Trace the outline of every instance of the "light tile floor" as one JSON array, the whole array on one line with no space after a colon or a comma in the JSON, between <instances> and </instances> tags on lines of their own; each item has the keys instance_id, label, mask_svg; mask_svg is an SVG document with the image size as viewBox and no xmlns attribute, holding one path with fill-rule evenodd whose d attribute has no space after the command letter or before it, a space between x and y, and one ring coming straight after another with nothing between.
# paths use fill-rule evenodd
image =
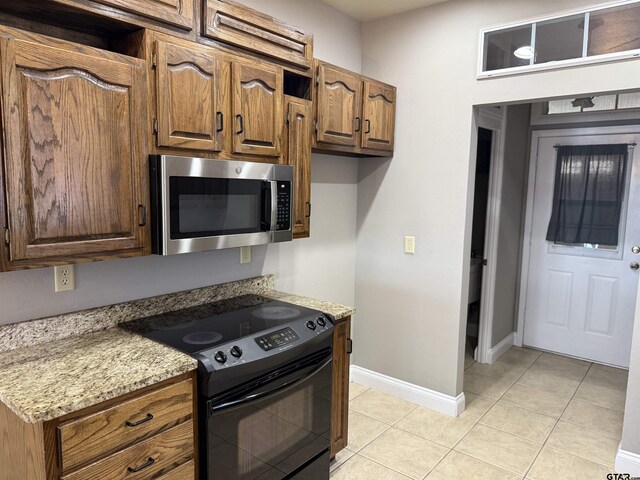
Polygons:
<instances>
[{"instance_id":1,"label":"light tile floor","mask_svg":"<svg viewBox=\"0 0 640 480\"><path fill-rule=\"evenodd\" d=\"M627 378L627 371L528 349L513 348L493 365L483 365L466 358L464 384L466 411L456 419L354 383L350 387L349 444L331 464L331 480L455 480L459 479L490 480L603 480L614 471L614 460L621 436Z\"/></svg>"}]
</instances>

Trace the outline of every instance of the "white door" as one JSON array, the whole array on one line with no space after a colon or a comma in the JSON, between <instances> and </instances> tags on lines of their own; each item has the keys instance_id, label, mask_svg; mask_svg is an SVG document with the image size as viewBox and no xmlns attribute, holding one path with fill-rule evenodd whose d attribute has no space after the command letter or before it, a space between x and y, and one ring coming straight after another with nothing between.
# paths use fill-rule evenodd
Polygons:
<instances>
[{"instance_id":1,"label":"white door","mask_svg":"<svg viewBox=\"0 0 640 480\"><path fill-rule=\"evenodd\" d=\"M640 204L640 162L633 148L629 149L624 196L620 221L620 233L617 247L597 247L593 245L564 245L545 240L553 208L556 156L555 145L634 144L640 139L640 133L611 134L607 135L581 134L569 136L554 136L549 132L538 134L537 144L532 143L532 162L537 162L531 172L529 199L528 228L530 235L530 249L525 291L524 330L523 343L528 346L617 366L628 367L629 363L639 271L631 269L632 263L640 261L640 255L632 253L632 247L640 244L640 223L638 219Z\"/></svg>"}]
</instances>

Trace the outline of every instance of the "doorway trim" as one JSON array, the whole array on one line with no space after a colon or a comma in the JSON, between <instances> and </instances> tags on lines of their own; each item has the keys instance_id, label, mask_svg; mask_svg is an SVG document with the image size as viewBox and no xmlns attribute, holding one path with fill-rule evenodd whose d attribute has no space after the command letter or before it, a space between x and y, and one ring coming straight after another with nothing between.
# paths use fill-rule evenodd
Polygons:
<instances>
[{"instance_id":1,"label":"doorway trim","mask_svg":"<svg viewBox=\"0 0 640 480\"><path fill-rule=\"evenodd\" d=\"M539 142L541 138L561 136L575 136L608 135L636 133L639 125L622 125L620 126L594 127L585 127L551 130L538 130L532 132L529 172L525 213L525 226L521 269L517 329L514 335L514 345L521 347L523 346L526 305L526 295L528 284L531 253L531 240L533 220L533 207L538 160Z\"/></svg>"},{"instance_id":2,"label":"doorway trim","mask_svg":"<svg viewBox=\"0 0 640 480\"><path fill-rule=\"evenodd\" d=\"M480 363L493 363L501 354L503 349L492 349L492 341L495 289L497 270L498 241L500 222L500 212L504 166L505 138L507 115L507 106L499 109L494 107L479 107L477 111L477 128L483 128L493 131L493 136L486 221L485 244L483 259L487 259L487 265L483 267L481 289L478 346L475 360ZM507 345L505 351L512 345Z\"/></svg>"}]
</instances>

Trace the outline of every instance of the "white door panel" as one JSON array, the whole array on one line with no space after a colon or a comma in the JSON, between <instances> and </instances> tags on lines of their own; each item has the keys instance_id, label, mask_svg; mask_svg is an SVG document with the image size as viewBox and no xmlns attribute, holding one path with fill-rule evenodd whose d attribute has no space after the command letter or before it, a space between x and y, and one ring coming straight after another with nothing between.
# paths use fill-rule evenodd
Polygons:
<instances>
[{"instance_id":1,"label":"white door panel","mask_svg":"<svg viewBox=\"0 0 640 480\"><path fill-rule=\"evenodd\" d=\"M632 246L640 244L640 222L634 219L632 212L638 212L640 207L640 162L637 153L630 149L628 177L621 221L625 226L617 249L600 249L555 245L545 239L553 206L556 157L555 145L582 145L636 143L640 137L640 133L607 135L539 136L537 144L537 161L534 172L532 204L530 231L530 245L524 316L524 344L530 346L612 365L628 367L630 352L639 272L630 269L631 262L640 262L640 255L631 253Z\"/></svg>"}]
</instances>

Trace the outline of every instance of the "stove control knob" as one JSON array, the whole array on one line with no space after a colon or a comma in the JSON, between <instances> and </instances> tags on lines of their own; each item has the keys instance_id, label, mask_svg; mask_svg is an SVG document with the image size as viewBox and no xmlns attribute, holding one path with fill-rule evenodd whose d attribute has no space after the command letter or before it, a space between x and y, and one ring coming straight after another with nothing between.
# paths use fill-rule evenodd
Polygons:
<instances>
[{"instance_id":1,"label":"stove control knob","mask_svg":"<svg viewBox=\"0 0 640 480\"><path fill-rule=\"evenodd\" d=\"M310 320L306 322L306 325L309 329L314 330L316 329L316 325L313 320Z\"/></svg>"},{"instance_id":2,"label":"stove control knob","mask_svg":"<svg viewBox=\"0 0 640 480\"><path fill-rule=\"evenodd\" d=\"M241 348L237 346L233 346L230 351L230 353L233 357L238 358L239 358L242 356L243 352Z\"/></svg>"},{"instance_id":3,"label":"stove control knob","mask_svg":"<svg viewBox=\"0 0 640 480\"><path fill-rule=\"evenodd\" d=\"M326 324L326 322L324 318L322 317L318 317L316 321L318 325L322 326L323 328Z\"/></svg>"},{"instance_id":4,"label":"stove control knob","mask_svg":"<svg viewBox=\"0 0 640 480\"><path fill-rule=\"evenodd\" d=\"M214 356L214 358L217 362L222 364L226 363L227 359L227 355L223 352L222 351L218 351Z\"/></svg>"}]
</instances>

